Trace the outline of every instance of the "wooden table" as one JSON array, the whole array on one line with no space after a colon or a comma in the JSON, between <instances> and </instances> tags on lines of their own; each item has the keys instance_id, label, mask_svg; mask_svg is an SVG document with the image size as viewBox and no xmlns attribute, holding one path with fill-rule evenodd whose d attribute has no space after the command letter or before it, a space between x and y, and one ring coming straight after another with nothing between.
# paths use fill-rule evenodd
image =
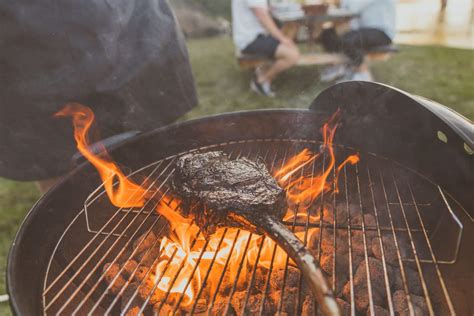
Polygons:
<instances>
[{"instance_id":1,"label":"wooden table","mask_svg":"<svg viewBox=\"0 0 474 316\"><path fill-rule=\"evenodd\" d=\"M274 18L282 25L282 29L285 34L295 40L298 30L302 27L307 27L308 31L308 37L307 42L309 53L302 54L298 65L313 65L334 64L346 62L347 58L343 54L335 53L323 53L314 51L315 43L316 38L321 34L325 24L330 23L338 29L347 27L349 21L359 15L344 9L330 7L325 14L317 15L291 16L293 15L274 15Z\"/></svg>"}]
</instances>

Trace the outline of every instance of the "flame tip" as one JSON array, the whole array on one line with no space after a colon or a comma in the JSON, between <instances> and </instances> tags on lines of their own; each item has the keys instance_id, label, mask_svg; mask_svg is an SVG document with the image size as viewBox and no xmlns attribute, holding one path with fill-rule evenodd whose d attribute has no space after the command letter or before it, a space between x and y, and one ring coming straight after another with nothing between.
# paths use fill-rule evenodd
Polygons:
<instances>
[{"instance_id":1,"label":"flame tip","mask_svg":"<svg viewBox=\"0 0 474 316\"><path fill-rule=\"evenodd\" d=\"M159 253L151 279L155 284L157 290L169 294L169 300L176 302L178 297L182 297L181 306L188 307L195 303L197 292L205 273L212 273L205 268L213 259L217 268L213 268L214 273L224 273L223 268L227 267L231 279L237 282L245 282L246 269L255 264L258 254L260 258L258 265L267 269L272 265L274 269L281 268L287 264L287 254L270 239L236 228L220 228L205 241L193 219L183 217L177 210L180 204L178 199L156 191L161 198L154 209L170 223L170 232L159 241ZM288 202L298 203L301 211L296 216L308 220L316 220L320 218L310 214L309 206L324 192L338 193L337 181L340 170L346 163L355 164L360 160L359 153L348 156L337 168L333 179L329 178L332 173L336 163L333 145L334 135L339 124L337 120L340 110L339 108L322 127L324 145L326 154L314 153L309 148L305 148L291 158L280 168L273 173L276 180L286 191ZM149 191L129 179L112 160L105 150L98 156L88 149L88 133L94 119L94 114L90 108L76 103L69 103L53 116L58 117L71 116L74 128L74 135L79 150L98 170L111 203L119 207L139 207L143 205ZM308 176L305 171L311 166L321 161L321 156L330 163L318 173L313 172ZM301 231L294 234L303 241L306 232L308 239L318 228L310 228L307 232ZM290 207L283 219L292 220L295 216L294 211ZM209 277L208 282L216 290L217 284L213 282L214 278ZM290 265L296 265L290 260Z\"/></svg>"}]
</instances>

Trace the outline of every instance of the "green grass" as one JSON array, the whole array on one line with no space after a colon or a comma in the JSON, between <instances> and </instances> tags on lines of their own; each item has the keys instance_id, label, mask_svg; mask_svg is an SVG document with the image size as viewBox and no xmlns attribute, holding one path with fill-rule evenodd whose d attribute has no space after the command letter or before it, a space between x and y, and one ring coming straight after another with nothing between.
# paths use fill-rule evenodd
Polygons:
<instances>
[{"instance_id":1,"label":"green grass","mask_svg":"<svg viewBox=\"0 0 474 316\"><path fill-rule=\"evenodd\" d=\"M373 70L375 77L380 81L414 94L420 95L451 107L469 119L474 120L474 50L459 49L442 47L424 47L402 46L401 52L388 62L377 64Z\"/></svg>"},{"instance_id":2,"label":"green grass","mask_svg":"<svg viewBox=\"0 0 474 316\"><path fill-rule=\"evenodd\" d=\"M6 260L9 248L17 229L23 218L29 209L39 197L36 187L31 183L23 183L0 179L0 269L2 273L0 273L0 294L5 294L5 280ZM9 310L8 303L0 303L0 315L9 315Z\"/></svg>"},{"instance_id":3,"label":"green grass","mask_svg":"<svg viewBox=\"0 0 474 316\"><path fill-rule=\"evenodd\" d=\"M319 68L314 66L308 67L300 67L292 69L278 78L275 83L275 88L278 94L278 98L270 99L258 96L249 91L248 86L251 74L240 70L234 56L234 48L230 39L222 37L204 40L191 40L188 45L200 100L200 106L187 115L186 118L244 109L294 107L307 108L316 95L330 85L319 82ZM376 80L431 99L451 107L472 120L474 116L474 51L441 47L423 47L401 46L401 51L388 61L375 63L371 67Z\"/></svg>"},{"instance_id":4,"label":"green grass","mask_svg":"<svg viewBox=\"0 0 474 316\"><path fill-rule=\"evenodd\" d=\"M201 105L186 115L186 119L212 114L239 110L275 107L295 107L306 108L320 91L329 86L319 83L318 67L295 68L280 77L274 84L278 94L278 99L270 99L258 96L250 92L248 87L250 73L241 71L237 65L234 55L234 49L230 39L222 37L210 39L189 41L190 55ZM470 119L474 119L474 51L439 47L419 47L401 46L401 52L387 62L374 64L372 69L377 80L400 88L412 93L421 95L450 106ZM0 179L0 272L0 294L5 293L5 279L4 274L8 249L19 224L27 211L39 196L32 183L22 183ZM0 307L0 315L9 315L8 304L2 303Z\"/></svg>"}]
</instances>

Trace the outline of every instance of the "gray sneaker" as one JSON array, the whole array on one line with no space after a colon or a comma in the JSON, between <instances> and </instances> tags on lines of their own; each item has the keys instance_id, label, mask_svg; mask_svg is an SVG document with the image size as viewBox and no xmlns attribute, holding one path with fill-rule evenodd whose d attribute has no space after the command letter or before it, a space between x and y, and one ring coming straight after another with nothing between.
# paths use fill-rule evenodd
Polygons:
<instances>
[{"instance_id":1,"label":"gray sneaker","mask_svg":"<svg viewBox=\"0 0 474 316\"><path fill-rule=\"evenodd\" d=\"M349 68L344 64L338 64L340 65L329 66L324 69L321 73L320 78L321 82L330 82L335 80L346 75L349 70Z\"/></svg>"},{"instance_id":2,"label":"gray sneaker","mask_svg":"<svg viewBox=\"0 0 474 316\"><path fill-rule=\"evenodd\" d=\"M370 71L363 71L361 72L353 72L349 73L340 80L337 83L349 81L374 81L372 75Z\"/></svg>"},{"instance_id":3,"label":"gray sneaker","mask_svg":"<svg viewBox=\"0 0 474 316\"><path fill-rule=\"evenodd\" d=\"M354 72L353 77L352 75L352 80L361 81L372 81L374 80L372 75L370 71L366 70L368 71L358 72Z\"/></svg>"},{"instance_id":4,"label":"gray sneaker","mask_svg":"<svg viewBox=\"0 0 474 316\"><path fill-rule=\"evenodd\" d=\"M272 91L270 84L268 82L260 83L255 79L252 79L250 86L251 90L257 93L258 94L274 98L276 94L274 93L276 92Z\"/></svg>"}]
</instances>

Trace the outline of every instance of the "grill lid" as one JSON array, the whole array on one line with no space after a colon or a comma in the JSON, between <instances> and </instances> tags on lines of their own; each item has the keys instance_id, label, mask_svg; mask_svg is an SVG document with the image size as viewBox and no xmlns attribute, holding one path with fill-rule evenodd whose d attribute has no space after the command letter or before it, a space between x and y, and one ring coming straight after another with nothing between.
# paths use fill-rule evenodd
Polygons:
<instances>
[{"instance_id":1,"label":"grill lid","mask_svg":"<svg viewBox=\"0 0 474 316\"><path fill-rule=\"evenodd\" d=\"M343 121L344 127L340 132L339 137L344 140L344 144L389 157L421 173L437 183L443 183L443 188L458 201L470 218L474 222L474 201L471 190L474 186L474 126L472 122L444 106L437 103L402 91L386 85L370 82L345 82L330 87L317 96L309 108L315 112L330 113L340 107L343 112Z\"/></svg>"}]
</instances>

